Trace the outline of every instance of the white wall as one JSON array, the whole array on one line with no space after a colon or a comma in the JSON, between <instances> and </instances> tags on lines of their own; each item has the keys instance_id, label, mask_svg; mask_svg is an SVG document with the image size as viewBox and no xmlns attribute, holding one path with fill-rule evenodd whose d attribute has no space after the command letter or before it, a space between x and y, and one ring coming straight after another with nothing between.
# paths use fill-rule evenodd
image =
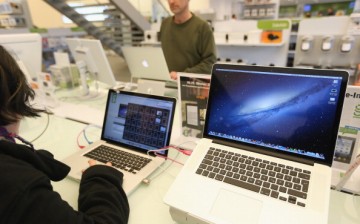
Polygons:
<instances>
[{"instance_id":1,"label":"white wall","mask_svg":"<svg viewBox=\"0 0 360 224\"><path fill-rule=\"evenodd\" d=\"M216 13L216 19L219 20L224 20L229 19L231 18L232 10L231 8L233 0L220 0L222 1L216 0L208 0L209 2L210 7L214 9Z\"/></svg>"},{"instance_id":2,"label":"white wall","mask_svg":"<svg viewBox=\"0 0 360 224\"><path fill-rule=\"evenodd\" d=\"M190 8L193 12L194 11L210 8L209 4L209 0L190 0ZM219 2L223 2L225 0L216 0Z\"/></svg>"},{"instance_id":3,"label":"white wall","mask_svg":"<svg viewBox=\"0 0 360 224\"><path fill-rule=\"evenodd\" d=\"M34 25L40 28L55 28L72 27L77 26L73 24L67 24L63 23L62 16L58 11L53 8L43 1L39 0L27 0L32 18L32 21ZM218 20L224 20L224 18L230 18L231 12L231 7L233 0L190 0L190 9L193 11L199 11L208 9L212 9L216 12L216 16ZM143 15L147 16L151 16L152 12L152 0L129 0ZM105 2L108 0L81 0L88 2ZM162 0L163 4L167 7L168 5L167 0ZM6 0L0 0L1 3Z\"/></svg>"},{"instance_id":4,"label":"white wall","mask_svg":"<svg viewBox=\"0 0 360 224\"><path fill-rule=\"evenodd\" d=\"M33 25L38 27L41 28L63 28L74 27L77 25L73 24L65 24L62 19L62 14L61 14L56 10L43 1L41 0L28 0L28 4L32 19Z\"/></svg>"}]
</instances>

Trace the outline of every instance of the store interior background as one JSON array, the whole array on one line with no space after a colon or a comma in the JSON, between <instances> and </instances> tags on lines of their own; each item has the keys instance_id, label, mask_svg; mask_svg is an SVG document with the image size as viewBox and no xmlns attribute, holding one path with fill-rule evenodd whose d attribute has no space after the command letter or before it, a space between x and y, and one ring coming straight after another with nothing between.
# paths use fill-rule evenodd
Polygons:
<instances>
[{"instance_id":1,"label":"store interior background","mask_svg":"<svg viewBox=\"0 0 360 224\"><path fill-rule=\"evenodd\" d=\"M303 20L310 18L316 18L332 16L350 16L354 9L355 5L360 5L359 1L339 0L335 1L327 0L224 0L220 1L216 0L190 0L190 9L198 15L214 24L233 20L240 21L258 20L285 19L291 20L293 26ZM19 5L23 8L21 13L8 14L0 12L0 21L8 17L21 18L20 22L12 26L0 25L0 33L10 33L23 32L24 29L34 32L39 32L50 43L50 39L61 39L71 36L97 38L87 34L83 29L76 24L72 22L45 1L23 0L0 0L0 4L4 2L11 2ZM115 1L103 0L68 0L64 2L76 8L82 8L89 6L84 13L93 18L93 23L97 26L102 26L109 17L95 11L106 9L107 5L113 2L123 2L130 3L149 25L148 29L153 30L158 30L162 18L171 15L168 5L167 0L119 0ZM131 81L131 76L126 64L122 56L109 50L105 43L104 47L107 51L107 55L117 80L125 82ZM287 60L286 66L293 66L297 34L295 27L291 32L286 48ZM44 71L54 62L52 55L53 51L61 51L64 46L51 46L49 44L43 47ZM245 12L261 6L268 8L274 8L273 15L262 15L253 16ZM140 42L120 42L120 45L140 45L146 35L146 30L142 30ZM259 57L267 49L259 47L255 51L253 47L251 51ZM238 52L244 52L251 49L247 47L243 48L236 48ZM327 14L330 7L333 11L330 16ZM61 31L62 29L70 29L70 33ZM264 54L275 54L271 51ZM226 56L221 60L229 60ZM52 44L57 41L51 41ZM329 25L328 29L332 29ZM56 32L53 30L60 30Z\"/></svg>"}]
</instances>

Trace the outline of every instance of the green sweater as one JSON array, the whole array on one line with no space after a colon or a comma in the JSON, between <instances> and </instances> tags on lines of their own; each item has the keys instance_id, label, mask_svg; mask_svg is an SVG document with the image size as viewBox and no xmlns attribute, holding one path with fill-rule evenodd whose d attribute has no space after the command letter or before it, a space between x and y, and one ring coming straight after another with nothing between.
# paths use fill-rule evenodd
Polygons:
<instances>
[{"instance_id":1,"label":"green sweater","mask_svg":"<svg viewBox=\"0 0 360 224\"><path fill-rule=\"evenodd\" d=\"M189 20L182 24L175 24L173 21L173 17L168 17L162 22L160 30L160 39L165 58L170 72L173 71L179 72L196 73L211 74L212 65L216 62L216 50L213 33L208 23L193 14Z\"/></svg>"}]
</instances>

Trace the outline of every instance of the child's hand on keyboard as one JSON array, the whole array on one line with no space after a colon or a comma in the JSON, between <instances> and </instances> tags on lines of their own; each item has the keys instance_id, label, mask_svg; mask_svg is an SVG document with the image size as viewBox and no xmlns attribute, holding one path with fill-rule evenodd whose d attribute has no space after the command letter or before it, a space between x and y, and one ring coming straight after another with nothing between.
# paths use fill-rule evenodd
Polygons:
<instances>
[{"instance_id":1,"label":"child's hand on keyboard","mask_svg":"<svg viewBox=\"0 0 360 224\"><path fill-rule=\"evenodd\" d=\"M96 165L97 165L97 161L92 159L91 159L87 162L89 163L89 167ZM112 167L112 166L111 162L107 162L105 165ZM82 170L83 173L85 170Z\"/></svg>"}]
</instances>

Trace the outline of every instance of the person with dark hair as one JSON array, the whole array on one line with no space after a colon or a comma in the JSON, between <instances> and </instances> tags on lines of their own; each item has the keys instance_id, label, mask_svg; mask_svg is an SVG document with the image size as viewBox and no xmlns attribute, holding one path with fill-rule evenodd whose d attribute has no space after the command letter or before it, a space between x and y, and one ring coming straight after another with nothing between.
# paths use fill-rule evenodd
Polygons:
<instances>
[{"instance_id":1,"label":"person with dark hair","mask_svg":"<svg viewBox=\"0 0 360 224\"><path fill-rule=\"evenodd\" d=\"M335 14L334 10L332 9L334 8L329 7L327 10L327 16L334 16Z\"/></svg>"},{"instance_id":2,"label":"person with dark hair","mask_svg":"<svg viewBox=\"0 0 360 224\"><path fill-rule=\"evenodd\" d=\"M35 150L32 144L19 136L19 127L21 119L25 117L38 117L43 110L33 108L29 101L35 97L35 93L29 86L24 74L10 54L0 44L0 165L0 196L1 200L0 207L0 223L18 224L33 223L57 223L61 224L68 223L113 223L120 224L128 222L129 212L129 206L127 198L122 188L123 173L111 167L110 162L106 165L96 165L95 161L89 160L90 167L84 171L80 185L78 203L78 211L74 210L68 203L62 200L60 195L52 189L51 181L59 181L65 178L70 170L68 166L54 159L50 152L43 150Z\"/></svg>"},{"instance_id":3,"label":"person with dark hair","mask_svg":"<svg viewBox=\"0 0 360 224\"><path fill-rule=\"evenodd\" d=\"M177 72L200 73L207 74L211 74L212 65L216 62L216 48L214 38L211 27L208 23L192 13L189 9L189 0L168 0L169 6L174 15L163 20L160 29L160 41L168 67L172 79L177 79Z\"/></svg>"}]
</instances>

